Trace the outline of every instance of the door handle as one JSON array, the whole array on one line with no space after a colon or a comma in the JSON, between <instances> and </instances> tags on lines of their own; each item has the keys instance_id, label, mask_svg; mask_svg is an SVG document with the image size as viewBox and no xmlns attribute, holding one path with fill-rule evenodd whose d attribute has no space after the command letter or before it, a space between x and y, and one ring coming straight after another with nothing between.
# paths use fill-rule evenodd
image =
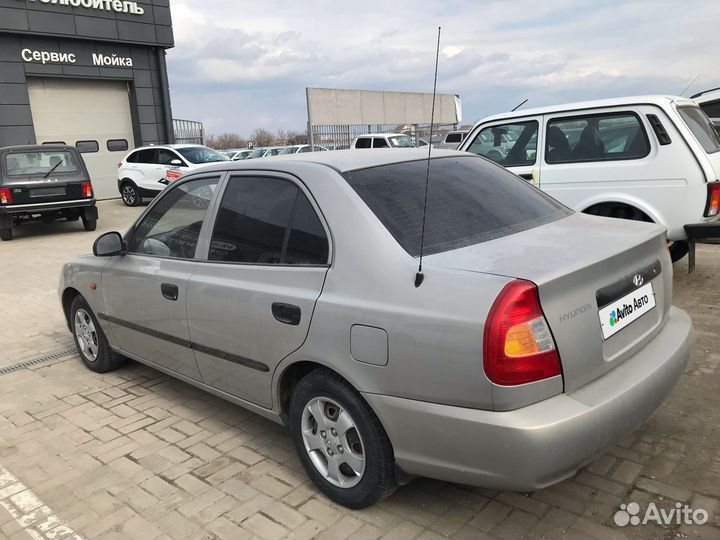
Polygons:
<instances>
[{"instance_id":1,"label":"door handle","mask_svg":"<svg viewBox=\"0 0 720 540\"><path fill-rule=\"evenodd\" d=\"M530 181L532 181L533 177L531 173L524 173L517 176L519 176L525 180Z\"/></svg>"},{"instance_id":2,"label":"door handle","mask_svg":"<svg viewBox=\"0 0 720 540\"><path fill-rule=\"evenodd\" d=\"M161 283L161 292L164 298L173 301L177 301L179 295L179 291L178 286L173 284L167 283Z\"/></svg>"},{"instance_id":3,"label":"door handle","mask_svg":"<svg viewBox=\"0 0 720 540\"><path fill-rule=\"evenodd\" d=\"M299 325L301 318L301 310L298 306L290 304L276 302L272 304L272 312L273 316L277 321L294 326Z\"/></svg>"}]
</instances>

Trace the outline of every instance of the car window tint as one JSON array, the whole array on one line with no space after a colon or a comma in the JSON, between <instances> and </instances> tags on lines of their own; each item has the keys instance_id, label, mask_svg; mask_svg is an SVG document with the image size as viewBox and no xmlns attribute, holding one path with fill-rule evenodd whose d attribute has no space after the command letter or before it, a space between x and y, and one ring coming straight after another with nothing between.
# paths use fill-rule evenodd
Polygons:
<instances>
[{"instance_id":1,"label":"car window tint","mask_svg":"<svg viewBox=\"0 0 720 540\"><path fill-rule=\"evenodd\" d=\"M569 209L510 172L469 154L465 157L436 158L431 161L427 197L425 254L447 251L501 237L557 220L572 213ZM423 216L423 204L425 197L426 159L346 172L342 175L402 247L412 256L419 256Z\"/></svg>"},{"instance_id":2,"label":"car window tint","mask_svg":"<svg viewBox=\"0 0 720 540\"><path fill-rule=\"evenodd\" d=\"M329 247L326 234L320 220L310 202L304 193L300 193L296 205L289 237L284 259L281 261L285 264L298 264L319 265L327 263Z\"/></svg>"},{"instance_id":3,"label":"car window tint","mask_svg":"<svg viewBox=\"0 0 720 540\"><path fill-rule=\"evenodd\" d=\"M169 188L136 227L129 244L129 251L133 253L178 258L194 258L200 231L211 199L218 182L216 177L195 180Z\"/></svg>"},{"instance_id":4,"label":"car window tint","mask_svg":"<svg viewBox=\"0 0 720 540\"><path fill-rule=\"evenodd\" d=\"M445 142L448 143L458 143L462 142L463 136L463 134L459 133L451 133L446 136Z\"/></svg>"},{"instance_id":5,"label":"car window tint","mask_svg":"<svg viewBox=\"0 0 720 540\"><path fill-rule=\"evenodd\" d=\"M387 142L384 138L374 138L373 141L373 148L388 148L389 146Z\"/></svg>"},{"instance_id":6,"label":"car window tint","mask_svg":"<svg viewBox=\"0 0 720 540\"><path fill-rule=\"evenodd\" d=\"M646 132L637 115L629 112L598 114L550 120L547 125L545 159L548 164L628 159L639 159L649 154L649 144Z\"/></svg>"},{"instance_id":7,"label":"car window tint","mask_svg":"<svg viewBox=\"0 0 720 540\"><path fill-rule=\"evenodd\" d=\"M363 137L365 138L359 138L357 139L355 144L355 148L360 148L364 149L371 148L372 143L372 139L367 137Z\"/></svg>"},{"instance_id":8,"label":"car window tint","mask_svg":"<svg viewBox=\"0 0 720 540\"><path fill-rule=\"evenodd\" d=\"M720 136L708 117L699 107L689 106L677 107L680 115L685 123L690 129L695 137L707 153L714 153L720 151Z\"/></svg>"},{"instance_id":9,"label":"car window tint","mask_svg":"<svg viewBox=\"0 0 720 540\"><path fill-rule=\"evenodd\" d=\"M156 159L157 151L156 149L145 149L138 152L137 163L152 164L157 163Z\"/></svg>"},{"instance_id":10,"label":"car window tint","mask_svg":"<svg viewBox=\"0 0 720 540\"><path fill-rule=\"evenodd\" d=\"M537 153L537 144L538 122L533 120L492 126L482 129L475 138L468 149L469 152L480 155L507 167L512 166L529 166L536 163Z\"/></svg>"},{"instance_id":11,"label":"car window tint","mask_svg":"<svg viewBox=\"0 0 720 540\"><path fill-rule=\"evenodd\" d=\"M165 165L169 165L173 160L180 159L175 153L171 151L166 149L160 148L157 154L157 163Z\"/></svg>"},{"instance_id":12,"label":"car window tint","mask_svg":"<svg viewBox=\"0 0 720 540\"><path fill-rule=\"evenodd\" d=\"M216 220L210 246L209 259L217 261L265 264L275 264L280 263L287 230L298 193L298 188L291 182L275 178L235 177L230 179L223 196Z\"/></svg>"},{"instance_id":13,"label":"car window tint","mask_svg":"<svg viewBox=\"0 0 720 540\"><path fill-rule=\"evenodd\" d=\"M709 118L720 118L720 100L714 100L716 101L707 102L700 105L701 108Z\"/></svg>"}]
</instances>

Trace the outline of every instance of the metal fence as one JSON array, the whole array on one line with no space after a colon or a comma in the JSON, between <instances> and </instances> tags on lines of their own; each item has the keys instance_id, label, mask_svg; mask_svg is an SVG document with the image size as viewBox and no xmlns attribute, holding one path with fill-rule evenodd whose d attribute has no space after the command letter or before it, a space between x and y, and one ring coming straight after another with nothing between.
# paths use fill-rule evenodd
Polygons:
<instances>
[{"instance_id":1,"label":"metal fence","mask_svg":"<svg viewBox=\"0 0 720 540\"><path fill-rule=\"evenodd\" d=\"M195 144L204 144L205 140L204 135L204 130L202 122L179 119L173 119L173 126L176 143Z\"/></svg>"},{"instance_id":2,"label":"metal fence","mask_svg":"<svg viewBox=\"0 0 720 540\"><path fill-rule=\"evenodd\" d=\"M430 136L430 124L415 124L412 125L311 125L311 131L313 144L322 146L331 149L338 149L349 148L355 137L370 133L402 133L410 136L417 145L421 139L428 143ZM432 128L433 142L436 142L437 136L457 128L457 124L434 124Z\"/></svg>"}]
</instances>

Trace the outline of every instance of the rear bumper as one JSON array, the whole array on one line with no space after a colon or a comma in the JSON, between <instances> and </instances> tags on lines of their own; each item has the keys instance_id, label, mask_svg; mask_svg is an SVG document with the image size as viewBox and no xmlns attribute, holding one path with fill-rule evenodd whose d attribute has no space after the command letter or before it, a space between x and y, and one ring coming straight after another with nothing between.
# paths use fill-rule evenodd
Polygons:
<instances>
[{"instance_id":1,"label":"rear bumper","mask_svg":"<svg viewBox=\"0 0 720 540\"><path fill-rule=\"evenodd\" d=\"M712 221L684 225L684 229L689 241L700 241L712 239L720 239L720 219L716 219Z\"/></svg>"},{"instance_id":2,"label":"rear bumper","mask_svg":"<svg viewBox=\"0 0 720 540\"><path fill-rule=\"evenodd\" d=\"M667 322L659 334L637 354L604 376L569 394L563 394L514 411L498 412L463 408L373 394L363 394L384 425L393 444L398 466L406 473L466 484L519 491L533 491L558 482L570 476L616 442L620 437L638 427L660 405L684 371L693 343L692 321L684 311L672 306Z\"/></svg>"},{"instance_id":3,"label":"rear bumper","mask_svg":"<svg viewBox=\"0 0 720 540\"><path fill-rule=\"evenodd\" d=\"M20 204L4 206L0 206L0 215L5 214L33 214L73 208L95 207L96 203L96 198L84 199L71 200L43 203L36 203Z\"/></svg>"}]
</instances>

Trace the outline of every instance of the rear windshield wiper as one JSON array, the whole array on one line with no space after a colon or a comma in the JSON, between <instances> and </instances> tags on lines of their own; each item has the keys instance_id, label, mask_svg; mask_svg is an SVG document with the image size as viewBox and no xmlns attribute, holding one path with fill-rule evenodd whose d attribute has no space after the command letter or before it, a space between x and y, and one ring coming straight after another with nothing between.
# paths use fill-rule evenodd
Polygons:
<instances>
[{"instance_id":1,"label":"rear windshield wiper","mask_svg":"<svg viewBox=\"0 0 720 540\"><path fill-rule=\"evenodd\" d=\"M53 166L45 175L43 178L47 178L52 172L60 166L62 162L59 162Z\"/></svg>"}]
</instances>

